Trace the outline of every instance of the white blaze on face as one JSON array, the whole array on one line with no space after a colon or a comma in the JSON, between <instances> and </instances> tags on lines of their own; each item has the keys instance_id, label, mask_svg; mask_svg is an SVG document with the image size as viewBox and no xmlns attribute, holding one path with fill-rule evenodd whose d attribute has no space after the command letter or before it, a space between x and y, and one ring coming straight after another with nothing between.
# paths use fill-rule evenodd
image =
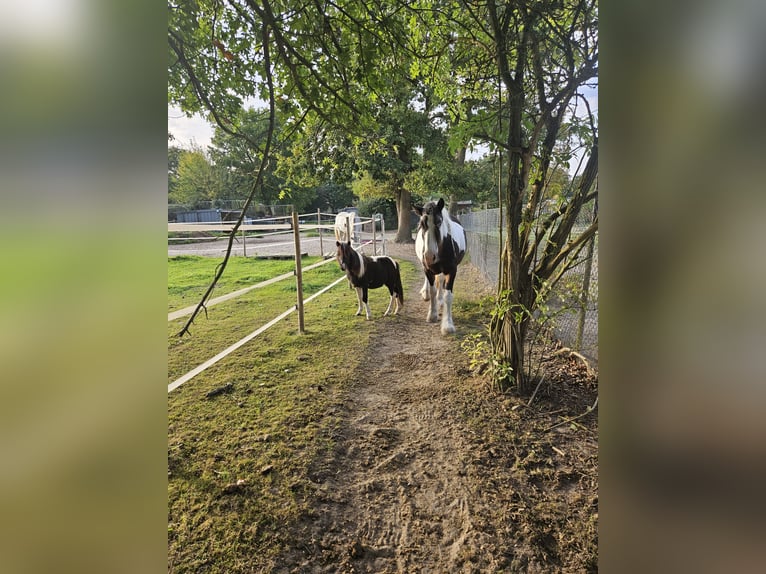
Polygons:
<instances>
[{"instance_id":1,"label":"white blaze on face","mask_svg":"<svg viewBox=\"0 0 766 574\"><path fill-rule=\"evenodd\" d=\"M423 262L426 248L423 232L419 229L416 235L415 243L415 247L416 255L421 262L422 260Z\"/></svg>"},{"instance_id":2,"label":"white blaze on face","mask_svg":"<svg viewBox=\"0 0 766 574\"><path fill-rule=\"evenodd\" d=\"M427 217L427 229L425 233L420 229L416 237L416 253L419 259L426 265L430 265L438 260L438 244L436 236L436 231L432 217ZM444 220L439 228L443 238L446 230Z\"/></svg>"}]
</instances>

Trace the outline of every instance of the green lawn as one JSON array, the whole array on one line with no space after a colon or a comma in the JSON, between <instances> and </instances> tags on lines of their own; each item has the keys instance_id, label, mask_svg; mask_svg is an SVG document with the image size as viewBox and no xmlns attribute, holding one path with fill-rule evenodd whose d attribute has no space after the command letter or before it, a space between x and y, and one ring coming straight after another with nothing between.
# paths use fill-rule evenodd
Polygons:
<instances>
[{"instance_id":1,"label":"green lawn","mask_svg":"<svg viewBox=\"0 0 766 574\"><path fill-rule=\"evenodd\" d=\"M403 317L380 317L388 302L387 289L370 290L370 302L375 314L373 322L354 316L357 303L355 292L343 281L305 306L305 334L299 335L296 312L168 395L168 570L175 572L249 572L267 570L272 557L294 541L287 540L285 525L299 517L306 494L314 487L309 479L310 464L329 453L339 422L336 408L362 355L354 351L366 348L376 320L401 321ZM185 319L168 322L168 383L176 379L295 304L296 286L292 278L220 304L198 316L191 328L192 336L176 337ZM169 259L168 278L169 301L175 296L176 307L192 304L191 295L205 289L218 260L194 256ZM234 258L224 274L226 290L234 290L292 269L292 261L257 261ZM342 276L337 264L332 263L307 272L304 277L304 299ZM404 284L417 272L412 263L401 262ZM209 398L206 393L231 382L231 391ZM234 494L225 494L226 486L243 481Z\"/></svg>"},{"instance_id":2,"label":"green lawn","mask_svg":"<svg viewBox=\"0 0 766 574\"><path fill-rule=\"evenodd\" d=\"M214 277L217 265L222 262L222 258L216 258L197 256L177 256L168 258L168 312L196 304L202 296ZM239 257L232 257L212 296L219 296L294 270L294 260L269 260ZM321 260L321 257L302 257L302 266L306 267ZM336 275L341 274L336 265ZM326 267L332 267L331 263Z\"/></svg>"}]
</instances>

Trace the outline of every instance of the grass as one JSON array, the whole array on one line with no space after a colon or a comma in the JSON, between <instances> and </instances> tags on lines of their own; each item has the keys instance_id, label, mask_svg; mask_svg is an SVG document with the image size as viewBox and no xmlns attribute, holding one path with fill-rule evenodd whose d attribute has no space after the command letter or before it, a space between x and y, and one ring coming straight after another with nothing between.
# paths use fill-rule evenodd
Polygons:
<instances>
[{"instance_id":1,"label":"grass","mask_svg":"<svg viewBox=\"0 0 766 574\"><path fill-rule=\"evenodd\" d=\"M223 259L198 256L177 256L168 258L168 308L169 312L195 304L199 301L215 275L216 268ZM232 257L227 264L227 268L218 283L212 297L216 297L291 271L295 268L293 260L264 260L242 257ZM303 268L318 261L321 257L305 257L301 259ZM336 265L337 275L341 274ZM331 263L326 267L332 267Z\"/></svg>"},{"instance_id":2,"label":"grass","mask_svg":"<svg viewBox=\"0 0 766 574\"><path fill-rule=\"evenodd\" d=\"M318 487L311 478L318 461L329 458L342 425L341 414L353 376L376 328L376 321L403 321L402 317L380 317L389 300L386 289L370 290L373 322L355 316L356 294L343 282L305 306L306 334L299 335L295 313L168 395L168 572L240 573L281 571L277 560L287 548L300 549L303 541L288 538L296 522L311 519L313 510L306 504ZM552 570L593 571L597 556L597 461L593 439L587 431L545 432L556 413L580 412L565 401L590 388L580 383L548 389L555 401L542 391L533 408L520 407L524 402L510 395L488 396L479 378L470 387L451 379L451 396L465 426L478 437L472 477L477 487L499 501L496 514L478 515L495 529L517 524L503 536L520 560L530 558ZM197 318L190 337L176 338L182 319L168 325L168 383L295 304L295 283L291 279L216 306ZM462 274L452 310L467 332L486 322L491 303ZM211 260L199 258L193 261L169 260L168 289L179 279L204 289ZM335 263L305 273L305 297L342 275ZM422 273L407 261L401 261L403 284L408 285ZM207 392L231 383L231 391L208 398ZM404 296L411 305L418 293L408 290ZM567 453L567 460L559 460L554 447ZM522 571L527 567L521 562L507 571ZM286 262L256 261L256 267Z\"/></svg>"},{"instance_id":3,"label":"grass","mask_svg":"<svg viewBox=\"0 0 766 574\"><path fill-rule=\"evenodd\" d=\"M285 524L297 520L305 510L301 502L314 487L309 474L312 462L328 454L339 422L334 405L338 404L361 355L349 350L366 348L376 320L402 320L398 317L380 317L389 300L386 289L370 290L373 322L355 316L356 296L344 281L305 306L305 335L299 335L295 313L168 395L168 570L175 572L245 572L269 570L276 555L296 541L287 540ZM191 329L193 336L180 339L175 335L183 320L168 323L168 383L295 304L295 281L284 281L211 308L207 317L200 315ZM168 292L184 287L188 293L204 288L217 261L187 257L169 259ZM278 275L277 261L240 261L236 258L224 275L229 286L241 287L245 277L259 277L265 266ZM304 298L342 275L335 263L305 273ZM402 262L403 282L407 282L416 271L412 263ZM231 391L208 399L206 393L231 382ZM234 493L226 494L224 489L238 480L246 481Z\"/></svg>"}]
</instances>

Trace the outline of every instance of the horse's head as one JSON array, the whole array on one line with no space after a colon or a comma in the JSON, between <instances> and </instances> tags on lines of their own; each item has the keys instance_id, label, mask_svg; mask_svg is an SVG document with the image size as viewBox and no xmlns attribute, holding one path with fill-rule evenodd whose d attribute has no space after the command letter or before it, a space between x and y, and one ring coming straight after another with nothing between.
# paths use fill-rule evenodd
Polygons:
<instances>
[{"instance_id":1,"label":"horse's head","mask_svg":"<svg viewBox=\"0 0 766 574\"><path fill-rule=\"evenodd\" d=\"M421 207L416 206L412 209L420 218L418 226L418 239L423 242L424 250L422 256L423 262L429 266L438 260L438 251L443 238L442 236L444 199L440 198L438 202L430 201L425 204Z\"/></svg>"},{"instance_id":2,"label":"horse's head","mask_svg":"<svg viewBox=\"0 0 766 574\"><path fill-rule=\"evenodd\" d=\"M344 271L356 272L358 265L357 258L354 249L353 249L350 241L346 242L342 242L336 241L336 260L338 261L340 268Z\"/></svg>"}]
</instances>

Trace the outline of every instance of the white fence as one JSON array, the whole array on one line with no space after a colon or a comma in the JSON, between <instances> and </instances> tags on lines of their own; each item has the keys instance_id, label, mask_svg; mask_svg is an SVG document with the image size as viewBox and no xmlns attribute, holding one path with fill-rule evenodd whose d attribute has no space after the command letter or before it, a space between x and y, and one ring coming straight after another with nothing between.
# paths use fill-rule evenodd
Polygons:
<instances>
[{"instance_id":1,"label":"white fence","mask_svg":"<svg viewBox=\"0 0 766 574\"><path fill-rule=\"evenodd\" d=\"M266 238L293 235L292 215L255 219L246 218L238 230L238 237L241 241L244 256L248 255L248 237ZM218 222L182 223L168 223L168 232L181 236L167 238L169 242L188 242L192 239L196 242L204 242L221 239L222 235L230 233L236 223L231 221L222 221ZM361 217L356 220L351 231L355 248L362 248L368 245L372 248L372 255L386 254L385 222L382 214L377 213L370 217ZM317 231L321 254L335 253L335 214L318 212L297 215L300 232ZM329 242L325 250L325 240ZM250 254L255 254L252 248Z\"/></svg>"},{"instance_id":2,"label":"white fence","mask_svg":"<svg viewBox=\"0 0 766 574\"><path fill-rule=\"evenodd\" d=\"M345 274L304 300L303 295L303 272L334 262L332 258L314 264L303 270L301 264L301 252L300 235L302 231L319 230L321 242L324 231L333 230L331 245L334 254L334 232L335 214L329 214L332 219L332 224L322 224L322 216L328 217L328 215L319 213L310 215L317 218L317 224L302 223L308 216L293 214L286 223L286 217L270 218L271 223L262 220L239 227L259 231L259 235L265 235L260 232L266 226L270 231L266 235L278 235L293 234L295 271L290 273L286 273L211 300L206 303L207 307L241 296L248 292L280 281L287 280L294 276L296 280L298 294L296 304L213 357L177 379L168 385L168 394L177 388L270 328L294 312L298 312L300 333L304 331L303 306L346 279ZM371 238L366 241L359 241L354 247L360 251L366 246L371 245L375 255L379 245L383 255L386 249L385 230L382 215L377 214L371 218L361 218L353 226L359 226L358 238L362 236L362 230L365 225L369 225ZM168 224L168 230L180 232L189 231L218 231L231 232L235 223L223 222L219 223L197 223ZM168 313L168 321L173 321L193 313L197 305ZM379 236L376 228L379 221L383 225Z\"/></svg>"}]
</instances>

